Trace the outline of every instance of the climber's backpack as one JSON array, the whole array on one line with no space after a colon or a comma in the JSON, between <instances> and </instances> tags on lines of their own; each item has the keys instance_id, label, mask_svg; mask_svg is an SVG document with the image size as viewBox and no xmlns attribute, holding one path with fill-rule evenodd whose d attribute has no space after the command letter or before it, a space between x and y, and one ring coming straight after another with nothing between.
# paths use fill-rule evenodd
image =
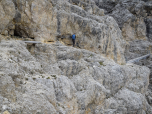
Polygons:
<instances>
[{"instance_id":1,"label":"climber's backpack","mask_svg":"<svg viewBox=\"0 0 152 114\"><path fill-rule=\"evenodd\" d=\"M74 39L75 41L76 36L74 33L72 36L73 41Z\"/></svg>"}]
</instances>

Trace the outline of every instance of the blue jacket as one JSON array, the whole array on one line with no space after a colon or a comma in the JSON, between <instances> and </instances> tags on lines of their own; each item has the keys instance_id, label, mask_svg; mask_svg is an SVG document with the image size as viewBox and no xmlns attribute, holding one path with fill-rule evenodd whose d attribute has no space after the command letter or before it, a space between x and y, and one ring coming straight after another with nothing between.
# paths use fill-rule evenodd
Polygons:
<instances>
[{"instance_id":1,"label":"blue jacket","mask_svg":"<svg viewBox=\"0 0 152 114\"><path fill-rule=\"evenodd\" d=\"M76 35L74 33L72 36L72 40L73 38L75 41Z\"/></svg>"}]
</instances>

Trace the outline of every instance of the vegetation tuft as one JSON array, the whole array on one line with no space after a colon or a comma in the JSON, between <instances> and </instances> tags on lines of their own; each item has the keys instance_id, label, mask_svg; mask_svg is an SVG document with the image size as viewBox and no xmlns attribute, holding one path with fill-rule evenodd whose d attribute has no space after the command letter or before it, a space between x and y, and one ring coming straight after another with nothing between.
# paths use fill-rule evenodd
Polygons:
<instances>
[{"instance_id":1,"label":"vegetation tuft","mask_svg":"<svg viewBox=\"0 0 152 114\"><path fill-rule=\"evenodd\" d=\"M47 79L50 79L50 77L47 77Z\"/></svg>"},{"instance_id":2,"label":"vegetation tuft","mask_svg":"<svg viewBox=\"0 0 152 114\"><path fill-rule=\"evenodd\" d=\"M33 80L36 80L36 78L33 78Z\"/></svg>"},{"instance_id":3,"label":"vegetation tuft","mask_svg":"<svg viewBox=\"0 0 152 114\"><path fill-rule=\"evenodd\" d=\"M107 66L103 64L103 61L101 61L98 63L102 66Z\"/></svg>"},{"instance_id":4,"label":"vegetation tuft","mask_svg":"<svg viewBox=\"0 0 152 114\"><path fill-rule=\"evenodd\" d=\"M56 79L57 78L56 75L50 75Z\"/></svg>"}]
</instances>

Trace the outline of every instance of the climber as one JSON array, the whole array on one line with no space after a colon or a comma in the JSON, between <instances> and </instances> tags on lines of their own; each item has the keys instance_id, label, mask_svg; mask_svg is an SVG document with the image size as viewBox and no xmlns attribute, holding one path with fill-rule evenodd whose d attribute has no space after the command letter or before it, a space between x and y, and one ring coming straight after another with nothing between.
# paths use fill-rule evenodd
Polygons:
<instances>
[{"instance_id":1,"label":"climber","mask_svg":"<svg viewBox=\"0 0 152 114\"><path fill-rule=\"evenodd\" d=\"M73 48L75 45L75 41L76 37L75 32L72 36Z\"/></svg>"}]
</instances>

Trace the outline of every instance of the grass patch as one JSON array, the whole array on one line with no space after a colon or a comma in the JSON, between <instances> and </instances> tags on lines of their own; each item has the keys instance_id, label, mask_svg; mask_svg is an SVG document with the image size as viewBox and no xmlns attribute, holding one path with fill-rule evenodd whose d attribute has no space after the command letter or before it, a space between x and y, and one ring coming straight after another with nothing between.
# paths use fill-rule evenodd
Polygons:
<instances>
[{"instance_id":1,"label":"grass patch","mask_svg":"<svg viewBox=\"0 0 152 114\"><path fill-rule=\"evenodd\" d=\"M28 79L29 78L25 78L26 82Z\"/></svg>"},{"instance_id":2,"label":"grass patch","mask_svg":"<svg viewBox=\"0 0 152 114\"><path fill-rule=\"evenodd\" d=\"M93 54L92 54L88 57L93 57Z\"/></svg>"},{"instance_id":3,"label":"grass patch","mask_svg":"<svg viewBox=\"0 0 152 114\"><path fill-rule=\"evenodd\" d=\"M29 73L33 75L35 73L32 71Z\"/></svg>"},{"instance_id":4,"label":"grass patch","mask_svg":"<svg viewBox=\"0 0 152 114\"><path fill-rule=\"evenodd\" d=\"M125 63L121 63L121 65L125 65Z\"/></svg>"},{"instance_id":5,"label":"grass patch","mask_svg":"<svg viewBox=\"0 0 152 114\"><path fill-rule=\"evenodd\" d=\"M36 80L36 78L33 78L33 80Z\"/></svg>"},{"instance_id":6,"label":"grass patch","mask_svg":"<svg viewBox=\"0 0 152 114\"><path fill-rule=\"evenodd\" d=\"M59 102L58 104L57 102L58 106L60 106Z\"/></svg>"},{"instance_id":7,"label":"grass patch","mask_svg":"<svg viewBox=\"0 0 152 114\"><path fill-rule=\"evenodd\" d=\"M50 79L50 77L47 77L47 79Z\"/></svg>"},{"instance_id":8,"label":"grass patch","mask_svg":"<svg viewBox=\"0 0 152 114\"><path fill-rule=\"evenodd\" d=\"M41 77L44 78L44 76Z\"/></svg>"},{"instance_id":9,"label":"grass patch","mask_svg":"<svg viewBox=\"0 0 152 114\"><path fill-rule=\"evenodd\" d=\"M56 79L57 78L56 75L50 75Z\"/></svg>"},{"instance_id":10,"label":"grass patch","mask_svg":"<svg viewBox=\"0 0 152 114\"><path fill-rule=\"evenodd\" d=\"M102 66L104 66L103 62L101 61L98 63Z\"/></svg>"}]
</instances>

